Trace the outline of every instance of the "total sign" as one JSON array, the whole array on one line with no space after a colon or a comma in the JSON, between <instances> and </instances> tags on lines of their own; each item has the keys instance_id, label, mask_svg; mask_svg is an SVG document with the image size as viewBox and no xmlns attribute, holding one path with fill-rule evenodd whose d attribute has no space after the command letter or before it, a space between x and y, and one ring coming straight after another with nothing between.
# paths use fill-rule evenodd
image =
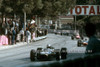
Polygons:
<instances>
[{"instance_id":1,"label":"total sign","mask_svg":"<svg viewBox=\"0 0 100 67\"><path fill-rule=\"evenodd\" d=\"M100 15L100 5L76 5L74 9L71 9L68 15Z\"/></svg>"}]
</instances>

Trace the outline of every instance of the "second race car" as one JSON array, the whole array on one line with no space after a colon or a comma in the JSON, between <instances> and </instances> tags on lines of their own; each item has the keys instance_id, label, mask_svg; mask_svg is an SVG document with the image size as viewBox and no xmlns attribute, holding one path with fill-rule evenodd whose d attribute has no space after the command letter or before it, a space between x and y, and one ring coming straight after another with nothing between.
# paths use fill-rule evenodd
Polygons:
<instances>
[{"instance_id":1,"label":"second race car","mask_svg":"<svg viewBox=\"0 0 100 67\"><path fill-rule=\"evenodd\" d=\"M87 46L88 44L88 40L86 39L84 40L79 40L77 41L77 45L78 47L83 46Z\"/></svg>"}]
</instances>

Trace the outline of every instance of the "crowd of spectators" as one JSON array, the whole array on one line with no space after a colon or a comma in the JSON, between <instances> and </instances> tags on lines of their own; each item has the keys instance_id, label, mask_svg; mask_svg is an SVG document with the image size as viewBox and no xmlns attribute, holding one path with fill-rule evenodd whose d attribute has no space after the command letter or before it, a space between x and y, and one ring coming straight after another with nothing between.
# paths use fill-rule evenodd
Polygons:
<instances>
[{"instance_id":1,"label":"crowd of spectators","mask_svg":"<svg viewBox=\"0 0 100 67\"><path fill-rule=\"evenodd\" d=\"M16 44L17 38L17 34L18 34L20 30L20 26L19 22L18 22L14 20L10 20L6 22L1 23L3 22L0 22L0 35L5 35L8 39L8 44Z\"/></svg>"},{"instance_id":2,"label":"crowd of spectators","mask_svg":"<svg viewBox=\"0 0 100 67\"><path fill-rule=\"evenodd\" d=\"M47 34L47 30L46 29L42 30L44 29L38 29L40 28L35 29L35 25L33 24L27 23L26 28L26 30L24 30L24 23L14 20L10 20L6 22L1 23L3 22L0 22L0 36L4 35L5 36L8 38L8 44L11 45L16 44L16 42L20 42L20 41L24 42L25 41L26 42L27 40L28 43L35 37L37 37L42 36ZM32 26L33 26L33 27L32 28ZM35 34L36 34L37 35L35 35ZM34 36L34 37L33 37L33 36Z\"/></svg>"}]
</instances>

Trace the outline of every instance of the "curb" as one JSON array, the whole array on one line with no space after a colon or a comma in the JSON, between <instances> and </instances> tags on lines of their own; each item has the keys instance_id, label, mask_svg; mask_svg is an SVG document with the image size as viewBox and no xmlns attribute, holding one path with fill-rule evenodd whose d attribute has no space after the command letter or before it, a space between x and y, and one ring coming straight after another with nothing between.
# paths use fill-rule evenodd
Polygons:
<instances>
[{"instance_id":1,"label":"curb","mask_svg":"<svg viewBox=\"0 0 100 67\"><path fill-rule=\"evenodd\" d=\"M8 45L0 46L0 50L9 49L10 48L17 47L28 44L25 42L19 42L19 43L12 45Z\"/></svg>"},{"instance_id":2,"label":"curb","mask_svg":"<svg viewBox=\"0 0 100 67\"><path fill-rule=\"evenodd\" d=\"M47 36L40 36L42 37L38 37L33 40L34 41L42 40L43 39L47 38Z\"/></svg>"},{"instance_id":3,"label":"curb","mask_svg":"<svg viewBox=\"0 0 100 67\"><path fill-rule=\"evenodd\" d=\"M12 48L22 46L27 44L27 42L19 42L13 45L6 45L0 46L0 50L2 50ZM34 42L35 40L35 42L39 40L41 40L47 38L47 36L43 36L35 38L32 42Z\"/></svg>"}]
</instances>

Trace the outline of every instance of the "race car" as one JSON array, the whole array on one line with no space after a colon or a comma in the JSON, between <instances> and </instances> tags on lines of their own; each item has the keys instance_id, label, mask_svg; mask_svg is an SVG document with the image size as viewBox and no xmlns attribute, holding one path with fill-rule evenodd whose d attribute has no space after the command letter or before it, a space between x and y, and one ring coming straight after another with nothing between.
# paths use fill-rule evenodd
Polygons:
<instances>
[{"instance_id":1,"label":"race car","mask_svg":"<svg viewBox=\"0 0 100 67\"><path fill-rule=\"evenodd\" d=\"M53 49L55 48L49 45L47 45L47 48L37 48L36 52L33 48L30 52L30 59L31 61L35 61L36 59L39 60L49 60L53 58L57 59L55 60L66 59L67 57L67 48L61 48L61 50L59 49Z\"/></svg>"},{"instance_id":2,"label":"race car","mask_svg":"<svg viewBox=\"0 0 100 67\"><path fill-rule=\"evenodd\" d=\"M62 32L58 32L60 31L54 33L56 34L57 36L57 34L62 35Z\"/></svg>"},{"instance_id":3,"label":"race car","mask_svg":"<svg viewBox=\"0 0 100 67\"><path fill-rule=\"evenodd\" d=\"M86 39L84 40L79 40L77 41L77 45L78 47L83 46L87 46L88 44L88 40Z\"/></svg>"},{"instance_id":4,"label":"race car","mask_svg":"<svg viewBox=\"0 0 100 67\"><path fill-rule=\"evenodd\" d=\"M76 39L80 39L80 35L76 35L75 37Z\"/></svg>"},{"instance_id":5,"label":"race car","mask_svg":"<svg viewBox=\"0 0 100 67\"><path fill-rule=\"evenodd\" d=\"M71 37L72 40L74 40L74 38L79 39L81 38L80 35L76 35L74 33Z\"/></svg>"}]
</instances>

